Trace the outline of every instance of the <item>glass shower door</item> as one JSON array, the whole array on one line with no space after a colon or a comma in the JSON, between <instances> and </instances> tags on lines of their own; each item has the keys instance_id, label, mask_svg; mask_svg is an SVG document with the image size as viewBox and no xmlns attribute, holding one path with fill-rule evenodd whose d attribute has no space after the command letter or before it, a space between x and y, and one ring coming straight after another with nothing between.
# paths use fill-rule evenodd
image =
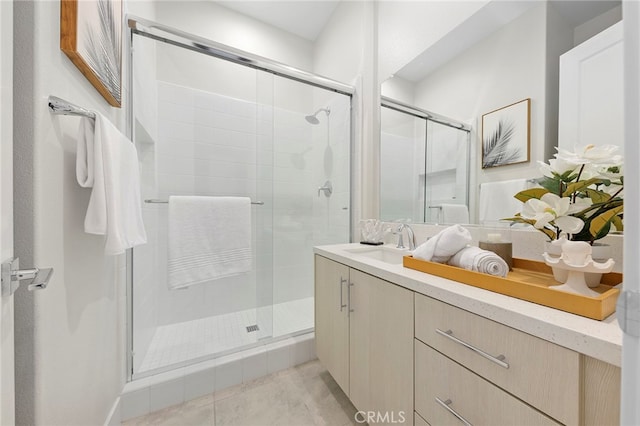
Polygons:
<instances>
[{"instance_id":1,"label":"glass shower door","mask_svg":"<svg viewBox=\"0 0 640 426\"><path fill-rule=\"evenodd\" d=\"M468 206L469 153L469 132L461 129L427 119L426 131L425 203L427 214L426 221L436 223L444 223L442 204L459 204Z\"/></svg>"},{"instance_id":2,"label":"glass shower door","mask_svg":"<svg viewBox=\"0 0 640 426\"><path fill-rule=\"evenodd\" d=\"M314 279L313 246L322 244L348 242L350 217L350 97L280 77L274 77L273 106L273 293L273 337L297 334L313 329L314 323Z\"/></svg>"},{"instance_id":3,"label":"glass shower door","mask_svg":"<svg viewBox=\"0 0 640 426\"><path fill-rule=\"evenodd\" d=\"M394 110L383 106L381 110L380 189L380 216L382 220L396 221L401 220L420 223L425 221L425 168L426 122L424 118L415 116L411 114Z\"/></svg>"}]
</instances>

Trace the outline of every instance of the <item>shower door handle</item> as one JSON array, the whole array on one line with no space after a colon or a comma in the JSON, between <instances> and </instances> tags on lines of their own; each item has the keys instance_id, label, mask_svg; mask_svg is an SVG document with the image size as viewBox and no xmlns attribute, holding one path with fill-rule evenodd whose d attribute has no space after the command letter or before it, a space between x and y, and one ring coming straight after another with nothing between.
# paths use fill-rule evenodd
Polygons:
<instances>
[{"instance_id":1,"label":"shower door handle","mask_svg":"<svg viewBox=\"0 0 640 426\"><path fill-rule=\"evenodd\" d=\"M323 191L324 191L325 198L326 197L330 197L333 191L332 185L330 181L326 181L323 186L318 188L318 197L320 196L320 192Z\"/></svg>"}]
</instances>

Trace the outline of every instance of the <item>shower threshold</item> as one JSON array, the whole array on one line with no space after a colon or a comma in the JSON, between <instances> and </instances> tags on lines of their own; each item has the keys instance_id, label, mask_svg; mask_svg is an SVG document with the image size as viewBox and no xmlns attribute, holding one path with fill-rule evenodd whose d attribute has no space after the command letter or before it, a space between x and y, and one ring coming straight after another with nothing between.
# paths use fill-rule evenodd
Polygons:
<instances>
[{"instance_id":1,"label":"shower threshold","mask_svg":"<svg viewBox=\"0 0 640 426\"><path fill-rule=\"evenodd\" d=\"M217 356L232 353L237 350L261 344L265 341L273 340L311 330L314 326L314 298L310 297L259 308L246 310L157 327L145 357L133 376L141 377L172 369ZM249 332L249 327L257 325L259 329Z\"/></svg>"}]
</instances>

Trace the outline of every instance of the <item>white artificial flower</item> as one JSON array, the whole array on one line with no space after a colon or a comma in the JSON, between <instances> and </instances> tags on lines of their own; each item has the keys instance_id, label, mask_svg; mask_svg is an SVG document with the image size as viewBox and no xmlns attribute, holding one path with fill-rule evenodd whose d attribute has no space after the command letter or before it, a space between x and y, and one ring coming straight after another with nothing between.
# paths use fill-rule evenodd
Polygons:
<instances>
[{"instance_id":1,"label":"white artificial flower","mask_svg":"<svg viewBox=\"0 0 640 426\"><path fill-rule=\"evenodd\" d=\"M554 155L559 159L570 162L574 162L578 164L604 164L613 165L622 163L622 156L614 154L619 150L619 147L614 145L601 145L597 146L592 144L588 144L590 145L575 147L574 152L558 148L558 153Z\"/></svg>"},{"instance_id":2,"label":"white artificial flower","mask_svg":"<svg viewBox=\"0 0 640 426\"><path fill-rule=\"evenodd\" d=\"M577 173L581 163L577 163L572 161L568 161L563 158L557 158L549 160L549 164L539 161L540 168L539 169L543 175L550 178L554 178L554 173L558 175L562 175L568 171L573 171Z\"/></svg>"},{"instance_id":3,"label":"white artificial flower","mask_svg":"<svg viewBox=\"0 0 640 426\"><path fill-rule=\"evenodd\" d=\"M614 180L620 180L620 177L623 176L623 168L622 164L613 164L615 165L610 165L594 166L594 171L598 176L603 177L607 179Z\"/></svg>"},{"instance_id":4,"label":"white artificial flower","mask_svg":"<svg viewBox=\"0 0 640 426\"><path fill-rule=\"evenodd\" d=\"M522 217L529 219L535 220L534 228L540 229L552 222L556 226L566 233L573 234L580 232L585 223L580 219L572 216L568 216L571 205L571 201L569 197L560 197L552 193L546 193L539 199L530 199L525 202L522 212Z\"/></svg>"}]
</instances>

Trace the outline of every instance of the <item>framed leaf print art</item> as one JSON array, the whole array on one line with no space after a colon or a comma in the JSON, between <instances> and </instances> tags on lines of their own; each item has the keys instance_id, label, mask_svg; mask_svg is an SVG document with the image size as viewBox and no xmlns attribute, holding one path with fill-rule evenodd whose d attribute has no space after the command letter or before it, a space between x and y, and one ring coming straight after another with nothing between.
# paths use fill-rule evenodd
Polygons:
<instances>
[{"instance_id":1,"label":"framed leaf print art","mask_svg":"<svg viewBox=\"0 0 640 426\"><path fill-rule=\"evenodd\" d=\"M61 49L79 69L111 106L121 107L122 91L121 83L122 77L122 5L121 0L61 0L60 29L60 45Z\"/></svg>"},{"instance_id":2,"label":"framed leaf print art","mask_svg":"<svg viewBox=\"0 0 640 426\"><path fill-rule=\"evenodd\" d=\"M530 98L523 100L482 115L482 168L488 168L516 164L530 161Z\"/></svg>"}]
</instances>

